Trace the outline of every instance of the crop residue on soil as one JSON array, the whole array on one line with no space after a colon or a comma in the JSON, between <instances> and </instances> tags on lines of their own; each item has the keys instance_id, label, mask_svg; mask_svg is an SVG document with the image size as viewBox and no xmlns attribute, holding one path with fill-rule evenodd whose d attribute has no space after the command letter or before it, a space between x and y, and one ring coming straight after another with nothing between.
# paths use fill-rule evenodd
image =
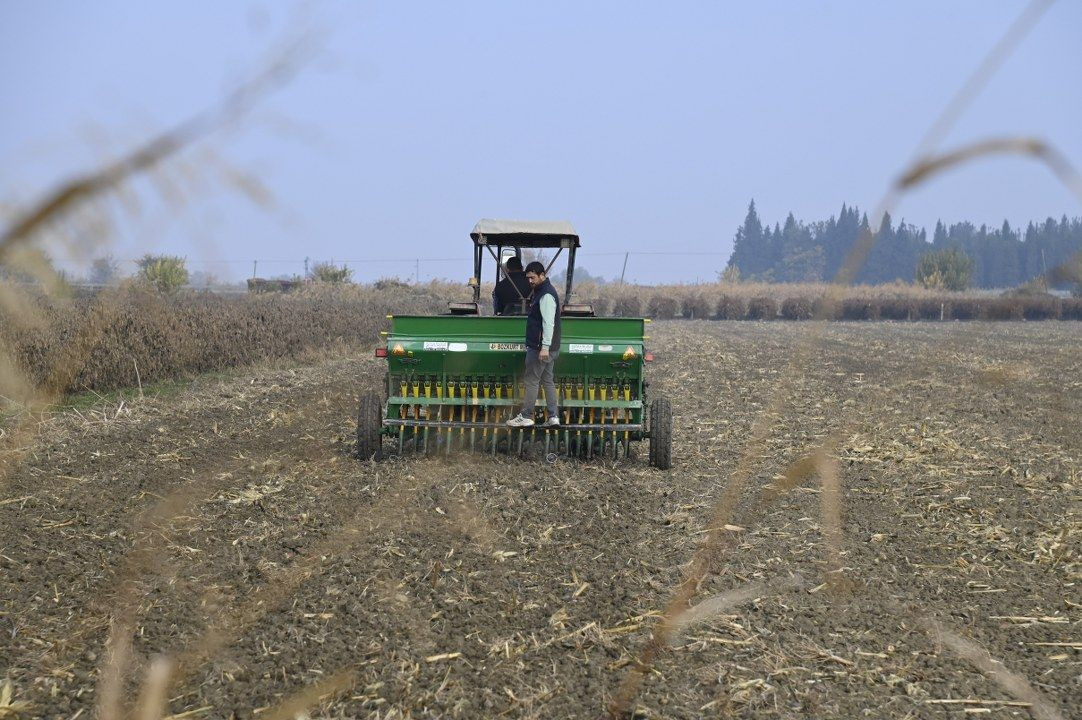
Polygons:
<instances>
[{"instance_id":1,"label":"crop residue on soil","mask_svg":"<svg viewBox=\"0 0 1082 720\"><path fill-rule=\"evenodd\" d=\"M640 717L991 717L1070 716L1082 705L1082 522L1079 459L1082 455L1082 330L1073 323L831 324L798 377L788 377L788 360L811 326L785 323L668 322L655 325L650 389L670 396L675 410L674 469L660 473L644 463L544 463L485 457L394 458L383 464L360 463L350 455L354 398L383 377L378 360L364 356L193 384L187 394L53 417L0 493L0 672L10 681L12 710L0 705L0 717L92 717L101 698L102 670L117 671L107 638L132 639L117 693L134 699L156 656L168 655L178 667L168 689L168 712L192 717L261 718L285 701L314 717L599 717L649 639L703 536L753 424L783 376L791 387L730 526L670 644L650 667L633 702ZM826 506L814 473L781 473L833 437L841 488L840 535L822 523ZM1013 675L1031 684L1043 709L1005 689ZM999 675L961 652L975 648L1012 675Z\"/></svg>"}]
</instances>

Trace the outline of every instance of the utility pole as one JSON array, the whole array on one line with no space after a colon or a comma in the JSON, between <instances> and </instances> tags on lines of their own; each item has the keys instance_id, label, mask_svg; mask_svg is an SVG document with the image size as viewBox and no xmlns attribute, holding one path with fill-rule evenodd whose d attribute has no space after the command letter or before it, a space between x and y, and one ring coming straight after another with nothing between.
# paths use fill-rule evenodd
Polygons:
<instances>
[{"instance_id":1,"label":"utility pole","mask_svg":"<svg viewBox=\"0 0 1082 720\"><path fill-rule=\"evenodd\" d=\"M620 284L624 284L624 280L626 272L627 263L628 263L629 252L625 252L625 256L622 269L620 280Z\"/></svg>"},{"instance_id":2,"label":"utility pole","mask_svg":"<svg viewBox=\"0 0 1082 720\"><path fill-rule=\"evenodd\" d=\"M252 274L253 279L257 277L257 272L258 260L253 260L253 276Z\"/></svg>"},{"instance_id":3,"label":"utility pole","mask_svg":"<svg viewBox=\"0 0 1082 720\"><path fill-rule=\"evenodd\" d=\"M304 259L304 279L307 280L309 276L309 257L306 256Z\"/></svg>"},{"instance_id":4,"label":"utility pole","mask_svg":"<svg viewBox=\"0 0 1082 720\"><path fill-rule=\"evenodd\" d=\"M419 284L419 258L415 260L415 284Z\"/></svg>"}]
</instances>

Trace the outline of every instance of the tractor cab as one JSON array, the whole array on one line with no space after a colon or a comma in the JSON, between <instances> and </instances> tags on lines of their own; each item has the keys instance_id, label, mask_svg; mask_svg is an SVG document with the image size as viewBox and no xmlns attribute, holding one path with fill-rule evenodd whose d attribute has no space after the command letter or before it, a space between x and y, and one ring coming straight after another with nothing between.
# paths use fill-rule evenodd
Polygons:
<instances>
[{"instance_id":1,"label":"tractor cab","mask_svg":"<svg viewBox=\"0 0 1082 720\"><path fill-rule=\"evenodd\" d=\"M490 257L494 265L494 283L498 284L507 277L506 264L510 258L517 258L524 267L528 263L523 251L556 251L546 263L546 275L551 275L553 268L566 252L566 281L562 297L561 316L591 317L595 314L590 304L573 303L573 287L575 256L580 244L579 236L571 224L565 221L526 221L481 219L470 234L474 244L473 253L474 270L468 284L473 290L472 302L449 302L449 315L481 315L483 273L486 256ZM511 301L510 306L504 309L503 315L524 315L529 307L529 293L518 287L516 291L518 298Z\"/></svg>"},{"instance_id":2,"label":"tractor cab","mask_svg":"<svg viewBox=\"0 0 1082 720\"><path fill-rule=\"evenodd\" d=\"M654 356L645 350L645 317L595 317L591 306L573 303L574 262L580 239L570 223L481 220L472 231L474 271L470 281L473 302L451 303L449 315L390 315L390 326L375 350L376 357L385 359L388 368L382 388L361 394L358 410L357 454L365 459L384 457L384 439L399 453L448 454L457 451L522 455L536 451L546 458L558 456L630 458L632 443L649 440L649 464L663 470L671 467L672 409L665 397L650 397L644 371ZM528 251L556 251L546 265L549 271L561 257L566 257L566 281L561 312L561 344L553 367L560 427L508 428L505 422L520 411L524 398L525 316L482 314L482 270L486 255L495 263L494 280L505 279L505 262ZM547 404L539 398L532 409L535 415L547 412Z\"/></svg>"}]
</instances>

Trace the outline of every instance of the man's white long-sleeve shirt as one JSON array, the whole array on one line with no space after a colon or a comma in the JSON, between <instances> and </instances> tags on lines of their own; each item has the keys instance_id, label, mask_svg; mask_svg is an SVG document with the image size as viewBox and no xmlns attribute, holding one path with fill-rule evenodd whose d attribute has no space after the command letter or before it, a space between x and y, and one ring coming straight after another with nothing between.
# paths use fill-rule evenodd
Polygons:
<instances>
[{"instance_id":1,"label":"man's white long-sleeve shirt","mask_svg":"<svg viewBox=\"0 0 1082 720\"><path fill-rule=\"evenodd\" d=\"M542 331L541 348L548 349L551 344L554 328L557 305L555 300L552 295L545 293L539 300L539 307L542 320Z\"/></svg>"}]
</instances>

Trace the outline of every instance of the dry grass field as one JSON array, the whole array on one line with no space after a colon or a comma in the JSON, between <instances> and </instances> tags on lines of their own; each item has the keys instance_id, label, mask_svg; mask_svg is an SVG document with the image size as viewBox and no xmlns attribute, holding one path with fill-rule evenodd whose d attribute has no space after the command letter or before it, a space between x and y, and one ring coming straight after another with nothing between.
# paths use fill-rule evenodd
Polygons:
<instances>
[{"instance_id":1,"label":"dry grass field","mask_svg":"<svg viewBox=\"0 0 1082 720\"><path fill-rule=\"evenodd\" d=\"M659 473L640 461L544 464L508 458L394 458L382 464L361 463L352 456L354 398L381 381L383 367L366 345L307 364L260 365L228 378L199 378L159 397L122 397L47 417L0 491L0 673L10 681L11 697L0 697L0 717L90 718L129 709L141 692L161 693L173 718L600 717L618 697L705 537L721 536L708 550L708 573L628 702L626 716L649 718L741 717L1068 718L1082 706L1082 469L1082 325L1075 323L755 323L672 321L653 326L652 389L673 399L676 429L673 470ZM750 478L724 526L710 533L715 511L764 412L772 422L766 441L750 448ZM840 494L796 462L825 442L839 469ZM794 374L788 362L803 347L813 350ZM163 655L175 672L163 678Z\"/></svg>"},{"instance_id":2,"label":"dry grass field","mask_svg":"<svg viewBox=\"0 0 1082 720\"><path fill-rule=\"evenodd\" d=\"M263 361L295 358L337 343L358 344L375 341L388 313L444 313L448 300L470 300L469 288L440 281L414 285L385 280L372 285L308 285L294 292L232 296L203 292L184 292L171 297L134 284L87 294L53 295L0 282L0 343L15 372L4 372L4 360L0 360L0 405L24 402L43 391L54 394L116 389L222 371ZM591 302L598 315L635 317L734 320L809 320L820 316L846 320L924 322L963 320L1082 320L1082 298L1058 298L1046 295L1001 297L990 293L938 293L907 285L846 287L831 311L821 308L828 286L791 284L765 285L755 283L657 286L601 285L586 283L575 292L578 300ZM487 304L491 288L482 289L482 302Z\"/></svg>"}]
</instances>

